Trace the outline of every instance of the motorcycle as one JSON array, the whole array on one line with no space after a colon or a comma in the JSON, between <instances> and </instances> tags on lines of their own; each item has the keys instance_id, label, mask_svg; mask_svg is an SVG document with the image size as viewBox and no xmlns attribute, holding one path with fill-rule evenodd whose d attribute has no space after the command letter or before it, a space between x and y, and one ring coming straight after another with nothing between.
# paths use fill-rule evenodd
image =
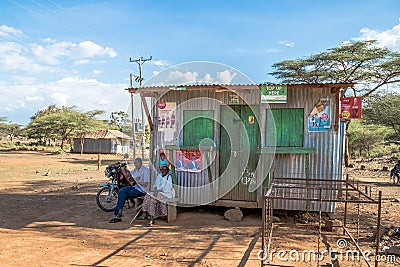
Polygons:
<instances>
[{"instance_id":1,"label":"motorcycle","mask_svg":"<svg viewBox=\"0 0 400 267\"><path fill-rule=\"evenodd\" d=\"M105 169L105 176L109 178L112 181L105 183L101 184L101 188L98 192L96 196L96 203L100 209L106 212L113 212L117 204L118 198L118 191L122 188L129 185L133 185L135 183L127 166L126 162L123 163L117 162L109 165ZM129 155L125 155L124 158L126 159Z\"/></svg>"}]
</instances>

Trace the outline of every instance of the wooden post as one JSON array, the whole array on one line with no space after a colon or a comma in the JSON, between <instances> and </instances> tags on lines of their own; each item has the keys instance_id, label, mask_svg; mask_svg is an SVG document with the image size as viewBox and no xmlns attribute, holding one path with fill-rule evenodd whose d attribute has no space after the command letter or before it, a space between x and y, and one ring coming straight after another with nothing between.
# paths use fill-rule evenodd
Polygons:
<instances>
[{"instance_id":1,"label":"wooden post","mask_svg":"<svg viewBox=\"0 0 400 267\"><path fill-rule=\"evenodd\" d=\"M381 213L382 195L382 191L379 191L378 202L378 206L377 223L376 241L375 256L375 267L378 267L379 260L378 262L377 257L379 253L380 238L381 222Z\"/></svg>"},{"instance_id":2,"label":"wooden post","mask_svg":"<svg viewBox=\"0 0 400 267\"><path fill-rule=\"evenodd\" d=\"M348 202L347 204L348 196L348 184L349 176L350 175L346 174L346 184L345 195L345 199L344 216L344 220L343 224L344 228L346 227L347 215L347 208ZM343 229L343 235L345 235L345 229Z\"/></svg>"},{"instance_id":3,"label":"wooden post","mask_svg":"<svg viewBox=\"0 0 400 267\"><path fill-rule=\"evenodd\" d=\"M101 162L100 152L99 154L98 152L98 159L97 170L100 170Z\"/></svg>"}]
</instances>

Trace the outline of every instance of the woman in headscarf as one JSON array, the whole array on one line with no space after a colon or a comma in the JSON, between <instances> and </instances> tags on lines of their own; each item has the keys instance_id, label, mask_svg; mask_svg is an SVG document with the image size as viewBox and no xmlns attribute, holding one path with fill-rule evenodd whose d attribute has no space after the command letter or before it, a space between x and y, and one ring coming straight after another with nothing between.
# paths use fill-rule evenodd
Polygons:
<instances>
[{"instance_id":1,"label":"woman in headscarf","mask_svg":"<svg viewBox=\"0 0 400 267\"><path fill-rule=\"evenodd\" d=\"M145 197L143 203L143 215L137 218L138 220L150 219L148 226L154 225L154 219L160 217L167 215L167 209L166 202L170 199L174 197L174 193L172 177L169 173L169 167L166 165L162 165L160 169L161 173L157 177L153 187L153 191L148 193Z\"/></svg>"}]
</instances>

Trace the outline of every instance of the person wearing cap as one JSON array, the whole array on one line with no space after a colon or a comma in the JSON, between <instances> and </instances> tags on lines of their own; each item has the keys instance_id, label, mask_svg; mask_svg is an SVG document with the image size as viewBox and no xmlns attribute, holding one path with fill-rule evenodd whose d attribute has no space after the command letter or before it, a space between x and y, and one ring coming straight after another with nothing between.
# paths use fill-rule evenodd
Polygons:
<instances>
[{"instance_id":1,"label":"person wearing cap","mask_svg":"<svg viewBox=\"0 0 400 267\"><path fill-rule=\"evenodd\" d=\"M174 191L172 177L169 171L168 165L162 165L160 168L161 173L157 177L153 187L153 191L146 194L143 202L143 206L142 210L143 212L142 216L138 217L137 220L145 220L146 218L150 219L148 226L154 225L154 219L167 215L167 208L166 204L167 200L174 197Z\"/></svg>"},{"instance_id":2,"label":"person wearing cap","mask_svg":"<svg viewBox=\"0 0 400 267\"><path fill-rule=\"evenodd\" d=\"M147 167L142 165L142 158L135 158L134 163L135 169L131 171L132 177L134 181L129 181L131 185L121 188L118 192L118 199L116 207L114 210L114 217L108 222L113 223L122 221L121 216L122 218L122 210L126 200L129 198L135 198L146 195L147 188L150 181L150 171Z\"/></svg>"}]
</instances>

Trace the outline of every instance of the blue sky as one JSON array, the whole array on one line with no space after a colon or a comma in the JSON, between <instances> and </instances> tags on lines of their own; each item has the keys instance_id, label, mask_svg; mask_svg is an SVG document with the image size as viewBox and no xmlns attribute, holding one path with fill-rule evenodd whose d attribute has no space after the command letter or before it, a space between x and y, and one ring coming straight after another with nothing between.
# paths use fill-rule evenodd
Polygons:
<instances>
[{"instance_id":1,"label":"blue sky","mask_svg":"<svg viewBox=\"0 0 400 267\"><path fill-rule=\"evenodd\" d=\"M305 57L339 45L346 41L375 39L394 50L400 50L400 0L329 1L293 0L269 1L113 1L75 0L68 1L54 0L2 0L0 4L0 115L15 123L26 124L34 113L50 104L76 106L82 111L102 109L107 111L106 118L113 110L129 111L130 97L125 90L129 85L129 73L138 74L137 65L128 61L130 57L152 55L153 59L143 65L146 80L173 65L194 61L209 61L228 65L244 73L254 82L275 81L268 74L271 70L271 65L282 60ZM213 81L229 82L233 75L226 75L223 80L213 79Z\"/></svg>"}]
</instances>

